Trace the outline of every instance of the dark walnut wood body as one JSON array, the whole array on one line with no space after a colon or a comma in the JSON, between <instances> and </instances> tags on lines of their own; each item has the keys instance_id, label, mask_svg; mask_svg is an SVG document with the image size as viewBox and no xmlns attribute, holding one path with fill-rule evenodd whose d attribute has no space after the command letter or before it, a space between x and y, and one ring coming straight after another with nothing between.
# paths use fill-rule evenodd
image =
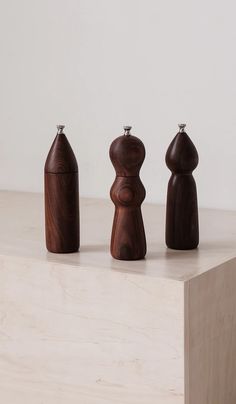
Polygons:
<instances>
[{"instance_id":1,"label":"dark walnut wood body","mask_svg":"<svg viewBox=\"0 0 236 404\"><path fill-rule=\"evenodd\" d=\"M145 149L143 144L137 137L130 135L123 135L114 140L110 148L110 157L113 165L116 171L116 178L112 186L110 193L111 198L115 206L115 212L112 230L111 243L110 250L113 257L120 260L135 260L144 259L146 252L146 241L141 209L141 204L145 197L145 189L140 179L139 174L140 169L145 157Z\"/></svg>"},{"instance_id":2,"label":"dark walnut wood body","mask_svg":"<svg viewBox=\"0 0 236 404\"><path fill-rule=\"evenodd\" d=\"M78 251L80 243L79 220L79 198L78 175L78 168L75 156L69 143L65 135L60 132L56 137L50 150L45 165L45 172L44 176L45 180L45 220L46 244L48 251L55 253L70 253Z\"/></svg>"},{"instance_id":3,"label":"dark walnut wood body","mask_svg":"<svg viewBox=\"0 0 236 404\"><path fill-rule=\"evenodd\" d=\"M199 241L198 206L196 184L191 172L198 166L198 154L194 145L188 135L184 132L179 132L170 144L166 154L166 163L168 167L172 172L172 175L169 181L167 195L166 222L166 243L168 247L172 249L185 250L193 249L197 248Z\"/></svg>"}]
</instances>

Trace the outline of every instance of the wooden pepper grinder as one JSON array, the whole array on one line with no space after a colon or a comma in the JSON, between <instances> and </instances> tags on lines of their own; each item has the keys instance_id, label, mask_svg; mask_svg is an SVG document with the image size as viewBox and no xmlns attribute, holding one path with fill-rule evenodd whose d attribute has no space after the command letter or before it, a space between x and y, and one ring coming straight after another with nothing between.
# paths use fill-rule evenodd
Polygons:
<instances>
[{"instance_id":1,"label":"wooden pepper grinder","mask_svg":"<svg viewBox=\"0 0 236 404\"><path fill-rule=\"evenodd\" d=\"M171 143L166 154L166 163L172 174L168 185L167 200L166 223L166 243L169 248L181 250L187 250L197 248L199 241L198 208L196 184L191 172L197 167L199 160L197 150L189 137L185 131L185 124L179 124L179 131Z\"/></svg>"},{"instance_id":2,"label":"wooden pepper grinder","mask_svg":"<svg viewBox=\"0 0 236 404\"><path fill-rule=\"evenodd\" d=\"M45 216L46 238L46 244L48 251L55 253L69 253L78 251L80 242L79 225L79 201L78 178L78 167L75 155L63 131L65 126L59 124L57 135L52 145L46 160L44 172L45 196Z\"/></svg>"},{"instance_id":3,"label":"wooden pepper grinder","mask_svg":"<svg viewBox=\"0 0 236 404\"><path fill-rule=\"evenodd\" d=\"M110 194L112 200L115 205L115 212L112 231L110 251L113 257L122 260L135 260L144 259L146 252L146 241L141 209L141 204L145 197L145 189L140 179L139 174L140 169L145 157L145 149L143 144L140 139L130 134L131 126L124 126L124 135L115 139L110 146L110 158L116 172L116 177L111 189Z\"/></svg>"}]
</instances>

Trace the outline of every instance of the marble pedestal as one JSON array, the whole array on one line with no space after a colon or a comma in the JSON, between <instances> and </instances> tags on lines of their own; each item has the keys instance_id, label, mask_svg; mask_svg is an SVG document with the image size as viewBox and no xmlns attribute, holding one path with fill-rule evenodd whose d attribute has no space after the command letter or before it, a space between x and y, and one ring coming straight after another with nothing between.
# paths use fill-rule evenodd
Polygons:
<instances>
[{"instance_id":1,"label":"marble pedestal","mask_svg":"<svg viewBox=\"0 0 236 404\"><path fill-rule=\"evenodd\" d=\"M81 252L77 254L60 255L50 254L45 250L44 237L43 196L38 194L0 192L0 402L10 404L235 404L236 396L236 212L209 210L200 210L201 242L199 250L184 252L165 249L164 238L165 209L161 206L144 205L143 211L148 245L147 260L136 262L123 262L112 259L109 253L109 241L114 207L110 201L87 199L81 199Z\"/></svg>"}]
</instances>

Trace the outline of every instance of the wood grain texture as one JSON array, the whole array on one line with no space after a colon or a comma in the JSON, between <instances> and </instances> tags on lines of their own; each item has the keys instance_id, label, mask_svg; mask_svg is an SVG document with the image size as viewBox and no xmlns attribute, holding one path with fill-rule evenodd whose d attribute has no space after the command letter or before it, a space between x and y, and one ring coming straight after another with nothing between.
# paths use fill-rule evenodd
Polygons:
<instances>
[{"instance_id":1,"label":"wood grain texture","mask_svg":"<svg viewBox=\"0 0 236 404\"><path fill-rule=\"evenodd\" d=\"M113 165L116 171L116 178L112 186L110 193L111 198L115 206L115 212L112 231L110 251L114 258L122 260L135 260L144 259L146 252L146 241L141 209L141 204L145 197L145 189L140 179L139 174L140 169L145 157L145 149L141 140L134 136L130 135L123 135L114 140L110 148L110 157Z\"/></svg>"},{"instance_id":2,"label":"wood grain texture","mask_svg":"<svg viewBox=\"0 0 236 404\"><path fill-rule=\"evenodd\" d=\"M79 224L79 199L78 176L78 168L75 156L69 143L65 135L60 132L56 137L48 155L45 166L45 173L44 177L45 187L45 221L46 243L48 251L56 253L68 253L78 251L80 243Z\"/></svg>"},{"instance_id":3,"label":"wood grain texture","mask_svg":"<svg viewBox=\"0 0 236 404\"><path fill-rule=\"evenodd\" d=\"M166 154L166 163L172 174L168 184L166 215L166 243L169 248L173 249L184 250L195 249L199 243L198 207L197 198L197 193L195 181L192 175L192 171L198 166L198 154L194 145L188 135L184 132L179 132L170 144Z\"/></svg>"},{"instance_id":4,"label":"wood grain texture","mask_svg":"<svg viewBox=\"0 0 236 404\"><path fill-rule=\"evenodd\" d=\"M45 173L45 210L46 232L46 242L47 248L50 252L59 253L66 253L78 251L80 242L79 237L79 205L78 182L78 173L73 173L57 174Z\"/></svg>"}]
</instances>

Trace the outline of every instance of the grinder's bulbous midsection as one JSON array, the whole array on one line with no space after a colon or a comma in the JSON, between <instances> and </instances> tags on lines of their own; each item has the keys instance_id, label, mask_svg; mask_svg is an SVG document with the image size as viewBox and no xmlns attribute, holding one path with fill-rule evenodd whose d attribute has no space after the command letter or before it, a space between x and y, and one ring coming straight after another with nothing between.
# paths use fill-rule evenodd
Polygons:
<instances>
[{"instance_id":1,"label":"grinder's bulbous midsection","mask_svg":"<svg viewBox=\"0 0 236 404\"><path fill-rule=\"evenodd\" d=\"M146 192L144 187L139 177L121 177L117 176L112 186L110 194L113 202L116 206L125 206L140 207L140 206L145 198Z\"/></svg>"}]
</instances>

